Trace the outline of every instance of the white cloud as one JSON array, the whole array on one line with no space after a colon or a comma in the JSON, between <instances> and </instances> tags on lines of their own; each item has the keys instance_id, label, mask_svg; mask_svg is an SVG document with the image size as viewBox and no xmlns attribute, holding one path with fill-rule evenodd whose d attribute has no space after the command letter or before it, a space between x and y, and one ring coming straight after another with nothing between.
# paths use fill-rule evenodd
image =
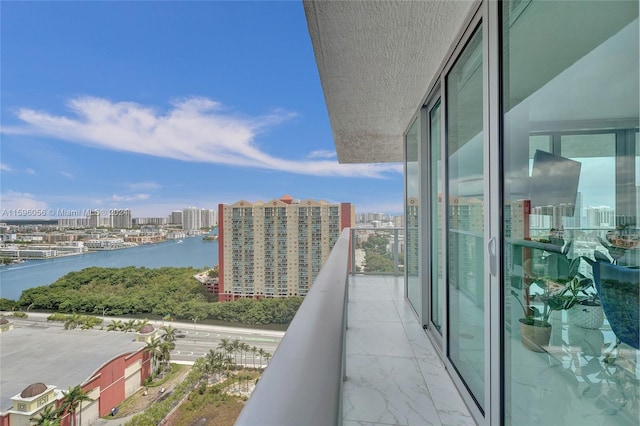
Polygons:
<instances>
[{"instance_id":1,"label":"white cloud","mask_svg":"<svg viewBox=\"0 0 640 426\"><path fill-rule=\"evenodd\" d=\"M311 152L310 152L307 157L311 159L318 158L337 158L337 154L335 151L325 150L315 150Z\"/></svg>"},{"instance_id":2,"label":"white cloud","mask_svg":"<svg viewBox=\"0 0 640 426\"><path fill-rule=\"evenodd\" d=\"M34 169L30 168L26 168L28 169L25 169L25 173L32 175L36 175L37 174Z\"/></svg>"},{"instance_id":3,"label":"white cloud","mask_svg":"<svg viewBox=\"0 0 640 426\"><path fill-rule=\"evenodd\" d=\"M2 211L21 210L28 209L45 209L49 206L46 202L38 200L33 194L20 192L9 190L0 194L0 205L2 205ZM20 219L20 217L15 217L5 216L5 219Z\"/></svg>"},{"instance_id":4,"label":"white cloud","mask_svg":"<svg viewBox=\"0 0 640 426\"><path fill-rule=\"evenodd\" d=\"M140 194L128 195L122 196L115 194L111 197L113 201L118 201L116 202L125 201L134 201L145 200L149 198L151 194L147 194L141 193Z\"/></svg>"},{"instance_id":5,"label":"white cloud","mask_svg":"<svg viewBox=\"0 0 640 426\"><path fill-rule=\"evenodd\" d=\"M72 116L60 116L27 108L18 108L17 117L25 123L21 126L5 127L0 131L8 134L41 135L96 148L137 153L180 160L277 170L305 175L384 178L387 174L401 172L402 168L393 164L339 164L335 161L323 160L299 160L274 157L260 150L254 143L258 134L296 115L280 109L259 117L243 117L222 111L222 105L207 98L195 97L175 101L167 112L162 113L153 108L131 102L112 102L106 99L94 97L81 97L69 100L68 107L72 112ZM316 153L311 158L318 158Z\"/></svg>"},{"instance_id":6,"label":"white cloud","mask_svg":"<svg viewBox=\"0 0 640 426\"><path fill-rule=\"evenodd\" d=\"M63 171L59 171L60 174L69 179L75 179L75 175L74 175L71 173Z\"/></svg>"},{"instance_id":7,"label":"white cloud","mask_svg":"<svg viewBox=\"0 0 640 426\"><path fill-rule=\"evenodd\" d=\"M8 172L12 171L12 169L8 164L4 163L0 163L0 170Z\"/></svg>"}]
</instances>

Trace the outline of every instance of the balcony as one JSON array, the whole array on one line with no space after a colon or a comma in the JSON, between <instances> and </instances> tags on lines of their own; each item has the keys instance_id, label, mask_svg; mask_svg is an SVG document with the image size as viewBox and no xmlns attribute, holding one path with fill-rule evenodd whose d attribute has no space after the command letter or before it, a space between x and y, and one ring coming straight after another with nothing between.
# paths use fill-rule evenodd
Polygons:
<instances>
[{"instance_id":1,"label":"balcony","mask_svg":"<svg viewBox=\"0 0 640 426\"><path fill-rule=\"evenodd\" d=\"M237 425L326 425L340 424L352 426L363 424L382 425L475 425L468 411L433 346L422 329L404 297L404 278L398 275L349 275L350 242L349 231L345 229L293 321L257 387L238 419Z\"/></svg>"}]
</instances>

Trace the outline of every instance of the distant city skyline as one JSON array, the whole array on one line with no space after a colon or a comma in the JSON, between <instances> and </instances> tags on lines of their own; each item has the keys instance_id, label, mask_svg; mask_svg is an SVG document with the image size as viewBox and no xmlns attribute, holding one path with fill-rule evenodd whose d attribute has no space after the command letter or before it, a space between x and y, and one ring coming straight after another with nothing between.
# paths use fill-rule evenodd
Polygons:
<instances>
[{"instance_id":1,"label":"distant city skyline","mask_svg":"<svg viewBox=\"0 0 640 426\"><path fill-rule=\"evenodd\" d=\"M240 199L267 200L289 193L294 197L353 203L359 211L377 211L401 215L403 194L402 167L399 163L338 165L333 139L301 2L3 2L1 18L2 59L0 195L2 209L131 209L136 217L159 217L186 206L209 208Z\"/></svg>"}]
</instances>

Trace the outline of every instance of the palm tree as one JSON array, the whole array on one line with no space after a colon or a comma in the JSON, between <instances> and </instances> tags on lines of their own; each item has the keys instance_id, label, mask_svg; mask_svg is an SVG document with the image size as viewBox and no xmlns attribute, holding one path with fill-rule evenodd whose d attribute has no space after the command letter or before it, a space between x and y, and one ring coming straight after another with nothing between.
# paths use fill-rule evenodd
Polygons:
<instances>
[{"instance_id":1,"label":"palm tree","mask_svg":"<svg viewBox=\"0 0 640 426\"><path fill-rule=\"evenodd\" d=\"M176 330L172 327L167 325L164 329L164 333L162 337L165 342L174 342L176 338Z\"/></svg>"},{"instance_id":2,"label":"palm tree","mask_svg":"<svg viewBox=\"0 0 640 426\"><path fill-rule=\"evenodd\" d=\"M39 414L38 418L32 418L31 421L34 426L59 426L60 424L59 414L58 410L56 410L53 404L45 407Z\"/></svg>"},{"instance_id":3,"label":"palm tree","mask_svg":"<svg viewBox=\"0 0 640 426\"><path fill-rule=\"evenodd\" d=\"M241 344L238 339L236 339L231 342L231 350L233 351L234 355L234 360L236 365L238 365L237 358L237 354L240 350L240 346Z\"/></svg>"},{"instance_id":4,"label":"palm tree","mask_svg":"<svg viewBox=\"0 0 640 426\"><path fill-rule=\"evenodd\" d=\"M171 342L163 342L158 346L160 346L160 350L161 360L165 366L165 370L168 365L169 365L171 357L171 353L175 348L175 343Z\"/></svg>"},{"instance_id":5,"label":"palm tree","mask_svg":"<svg viewBox=\"0 0 640 426\"><path fill-rule=\"evenodd\" d=\"M146 345L145 349L149 352L151 360L151 368L152 374L156 370L156 366L157 362L161 359L162 355L162 351L160 339L155 338Z\"/></svg>"},{"instance_id":6,"label":"palm tree","mask_svg":"<svg viewBox=\"0 0 640 426\"><path fill-rule=\"evenodd\" d=\"M111 325L110 323L107 327L107 331L117 331L122 329L123 325L122 321L118 320L112 320Z\"/></svg>"},{"instance_id":7,"label":"palm tree","mask_svg":"<svg viewBox=\"0 0 640 426\"><path fill-rule=\"evenodd\" d=\"M225 367L226 367L227 373L227 377L229 377L229 370L232 364L234 364L231 358L232 351L233 353L234 351L233 344L229 339L223 338L222 338L219 343L218 347L226 353L226 357L228 361Z\"/></svg>"},{"instance_id":8,"label":"palm tree","mask_svg":"<svg viewBox=\"0 0 640 426\"><path fill-rule=\"evenodd\" d=\"M80 385L78 385L72 388L69 388L68 392L63 392L64 396L62 404L60 408L62 412L66 411L71 414L71 425L76 426L76 412L79 408L80 414L80 419L79 424L81 426L82 402L85 401L90 401L91 399L88 395L88 393L84 391Z\"/></svg>"},{"instance_id":9,"label":"palm tree","mask_svg":"<svg viewBox=\"0 0 640 426\"><path fill-rule=\"evenodd\" d=\"M132 319L130 320L129 320L123 324L122 329L123 331L128 332L136 329L136 321Z\"/></svg>"},{"instance_id":10,"label":"palm tree","mask_svg":"<svg viewBox=\"0 0 640 426\"><path fill-rule=\"evenodd\" d=\"M65 320L64 327L65 330L72 330L76 328L80 325L81 321L81 317L79 314L73 313L72 315L68 315Z\"/></svg>"},{"instance_id":11,"label":"palm tree","mask_svg":"<svg viewBox=\"0 0 640 426\"><path fill-rule=\"evenodd\" d=\"M247 361L247 355L251 348L249 345L243 342L243 343L240 344L240 348L242 352L241 354L244 353L244 361L243 366L246 367ZM241 357L241 361L242 363L242 359Z\"/></svg>"},{"instance_id":12,"label":"palm tree","mask_svg":"<svg viewBox=\"0 0 640 426\"><path fill-rule=\"evenodd\" d=\"M272 357L272 354L268 352L265 351L264 356L267 362L267 366L268 366L270 358Z\"/></svg>"},{"instance_id":13,"label":"palm tree","mask_svg":"<svg viewBox=\"0 0 640 426\"><path fill-rule=\"evenodd\" d=\"M258 349L256 346L252 346L251 349L253 363L253 367L255 370L256 366L256 356L258 353Z\"/></svg>"},{"instance_id":14,"label":"palm tree","mask_svg":"<svg viewBox=\"0 0 640 426\"><path fill-rule=\"evenodd\" d=\"M138 320L135 324L133 330L134 328L136 332L139 332L145 325L149 324L149 321L146 319L142 320Z\"/></svg>"},{"instance_id":15,"label":"palm tree","mask_svg":"<svg viewBox=\"0 0 640 426\"><path fill-rule=\"evenodd\" d=\"M219 373L228 368L231 362L230 356L224 353L218 351L210 350L205 359L205 369L208 375L213 373L218 374L216 381L219 379Z\"/></svg>"}]
</instances>

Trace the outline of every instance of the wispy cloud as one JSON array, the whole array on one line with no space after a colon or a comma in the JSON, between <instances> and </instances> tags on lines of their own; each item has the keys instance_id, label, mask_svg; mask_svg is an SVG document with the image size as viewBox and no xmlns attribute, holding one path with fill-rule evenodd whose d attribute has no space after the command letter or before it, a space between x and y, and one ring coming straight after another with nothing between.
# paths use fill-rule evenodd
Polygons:
<instances>
[{"instance_id":1,"label":"wispy cloud","mask_svg":"<svg viewBox=\"0 0 640 426\"><path fill-rule=\"evenodd\" d=\"M0 194L0 204L2 205L2 209L11 212L11 210L20 209L46 209L48 206L46 202L38 200L33 194L9 190ZM19 219L19 217L15 217L12 219ZM5 219L13 218L8 216Z\"/></svg>"},{"instance_id":2,"label":"wispy cloud","mask_svg":"<svg viewBox=\"0 0 640 426\"><path fill-rule=\"evenodd\" d=\"M307 157L311 159L320 158L337 158L337 155L335 151L323 150L315 150L311 152L310 152Z\"/></svg>"},{"instance_id":3,"label":"wispy cloud","mask_svg":"<svg viewBox=\"0 0 640 426\"><path fill-rule=\"evenodd\" d=\"M0 163L0 170L8 172L13 171L13 170L8 164L4 163Z\"/></svg>"},{"instance_id":4,"label":"wispy cloud","mask_svg":"<svg viewBox=\"0 0 640 426\"><path fill-rule=\"evenodd\" d=\"M35 170L31 168L27 168L26 170L25 168L25 173L32 175L36 175L37 174Z\"/></svg>"},{"instance_id":5,"label":"wispy cloud","mask_svg":"<svg viewBox=\"0 0 640 426\"><path fill-rule=\"evenodd\" d=\"M96 148L137 153L192 162L201 162L276 170L306 175L383 178L388 174L401 172L401 167L393 164L339 164L334 160L315 160L315 158L330 158L317 152L312 158L299 160L274 157L261 150L255 143L258 135L268 129L294 117L294 113L278 109L259 117L246 117L225 112L221 104L210 99L199 97L186 98L171 103L170 109L163 113L154 108L131 102L113 102L104 98L90 97L78 97L70 100L67 105L72 112L71 116L61 116L26 108L17 109L17 117L25 123L21 126L3 127L1 131L8 134L41 135Z\"/></svg>"},{"instance_id":6,"label":"wispy cloud","mask_svg":"<svg viewBox=\"0 0 640 426\"><path fill-rule=\"evenodd\" d=\"M122 196L115 194L111 197L113 201L121 202L122 201L134 201L147 200L150 196L150 194L139 193L141 194L128 195Z\"/></svg>"},{"instance_id":7,"label":"wispy cloud","mask_svg":"<svg viewBox=\"0 0 640 426\"><path fill-rule=\"evenodd\" d=\"M69 179L75 179L75 175L74 175L71 173L63 171L59 171L60 174L65 177Z\"/></svg>"}]
</instances>

